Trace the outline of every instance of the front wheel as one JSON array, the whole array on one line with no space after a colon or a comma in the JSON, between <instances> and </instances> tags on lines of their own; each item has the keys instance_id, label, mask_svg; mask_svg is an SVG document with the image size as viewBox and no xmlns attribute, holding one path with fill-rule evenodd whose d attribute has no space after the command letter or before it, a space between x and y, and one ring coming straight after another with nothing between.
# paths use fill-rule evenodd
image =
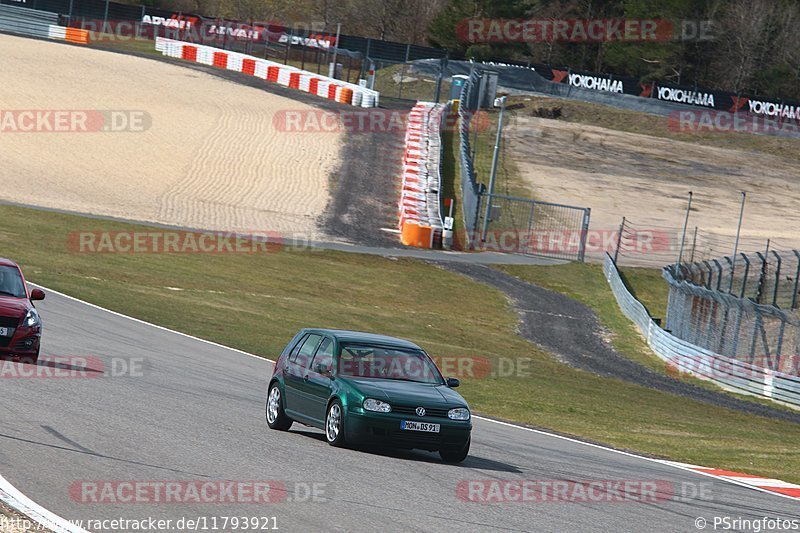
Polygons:
<instances>
[{"instance_id":1,"label":"front wheel","mask_svg":"<svg viewBox=\"0 0 800 533\"><path fill-rule=\"evenodd\" d=\"M465 445L462 449L458 450L448 450L444 449L439 451L439 453L443 461L453 463L458 463L464 461L468 455L470 447L471 439L468 439Z\"/></svg>"},{"instance_id":2,"label":"front wheel","mask_svg":"<svg viewBox=\"0 0 800 533\"><path fill-rule=\"evenodd\" d=\"M268 425L271 429L285 431L289 429L294 421L284 413L281 391L278 383L274 382L269 390L266 408L266 418Z\"/></svg>"},{"instance_id":3,"label":"front wheel","mask_svg":"<svg viewBox=\"0 0 800 533\"><path fill-rule=\"evenodd\" d=\"M329 405L327 413L325 426L326 440L332 446L340 447L345 445L344 426L344 412L340 401L336 399Z\"/></svg>"}]
</instances>

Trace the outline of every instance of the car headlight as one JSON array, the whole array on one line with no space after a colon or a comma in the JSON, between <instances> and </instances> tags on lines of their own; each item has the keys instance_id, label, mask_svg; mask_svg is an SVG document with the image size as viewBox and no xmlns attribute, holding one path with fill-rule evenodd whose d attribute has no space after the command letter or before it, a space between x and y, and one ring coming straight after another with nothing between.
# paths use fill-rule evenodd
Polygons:
<instances>
[{"instance_id":1,"label":"car headlight","mask_svg":"<svg viewBox=\"0 0 800 533\"><path fill-rule=\"evenodd\" d=\"M469 409L465 408L456 408L448 411L448 418L455 420L470 420L470 413Z\"/></svg>"},{"instance_id":2,"label":"car headlight","mask_svg":"<svg viewBox=\"0 0 800 533\"><path fill-rule=\"evenodd\" d=\"M34 309L30 309L26 315L23 321L23 325L29 327L40 325L41 321L38 312Z\"/></svg>"},{"instance_id":3,"label":"car headlight","mask_svg":"<svg viewBox=\"0 0 800 533\"><path fill-rule=\"evenodd\" d=\"M378 400L370 398L366 398L363 403L363 408L368 411L381 412L387 413L391 411L391 407L388 403Z\"/></svg>"}]
</instances>

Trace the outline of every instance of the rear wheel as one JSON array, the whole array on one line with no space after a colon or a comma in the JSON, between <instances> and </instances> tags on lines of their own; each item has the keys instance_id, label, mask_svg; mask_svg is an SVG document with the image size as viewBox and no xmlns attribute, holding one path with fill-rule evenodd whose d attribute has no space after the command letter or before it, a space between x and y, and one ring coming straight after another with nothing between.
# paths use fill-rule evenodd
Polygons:
<instances>
[{"instance_id":1,"label":"rear wheel","mask_svg":"<svg viewBox=\"0 0 800 533\"><path fill-rule=\"evenodd\" d=\"M274 382L270 387L266 407L266 418L269 428L277 430L286 431L291 427L293 420L284 413L281 391L278 383Z\"/></svg>"},{"instance_id":2,"label":"rear wheel","mask_svg":"<svg viewBox=\"0 0 800 533\"><path fill-rule=\"evenodd\" d=\"M459 449L453 450L443 449L439 451L442 460L446 462L457 463L464 461L468 455L470 447L471 439L468 439L465 445L462 449L458 450Z\"/></svg>"},{"instance_id":3,"label":"rear wheel","mask_svg":"<svg viewBox=\"0 0 800 533\"><path fill-rule=\"evenodd\" d=\"M339 447L344 446L345 442L344 431L344 412L340 401L336 399L329 405L327 413L325 426L326 440L330 445Z\"/></svg>"}]
</instances>

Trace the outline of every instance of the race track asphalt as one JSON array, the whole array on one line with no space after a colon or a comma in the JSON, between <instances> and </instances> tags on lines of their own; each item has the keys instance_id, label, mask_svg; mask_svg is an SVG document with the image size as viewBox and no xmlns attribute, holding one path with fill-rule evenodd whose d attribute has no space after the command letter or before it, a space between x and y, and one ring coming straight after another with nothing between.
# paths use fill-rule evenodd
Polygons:
<instances>
[{"instance_id":1,"label":"race track asphalt","mask_svg":"<svg viewBox=\"0 0 800 533\"><path fill-rule=\"evenodd\" d=\"M6 363L0 385L4 405L0 412L0 474L36 502L67 519L172 519L222 516L275 517L280 531L696 531L695 519L704 516L711 527L714 517L800 519L800 507L796 502L636 457L482 419L475 419L471 456L461 465L442 464L434 453L335 449L325 443L321 432L296 425L287 433L268 430L263 417L266 386L272 363L119 316L50 292L39 307L46 327L43 357L85 356L91 369L108 370L121 362L140 362L142 371L118 378L91 371L83 372L97 377L49 378L10 377L9 372L31 372L14 363ZM273 481L288 489L292 500L269 504L125 503L83 503L69 488L80 481ZM471 480L595 481L600 480L652 481L659 487L659 501L478 503L460 500L456 487ZM314 483L325 501L299 501L293 490L301 490ZM236 327L234 315L219 318L223 327Z\"/></svg>"}]
</instances>

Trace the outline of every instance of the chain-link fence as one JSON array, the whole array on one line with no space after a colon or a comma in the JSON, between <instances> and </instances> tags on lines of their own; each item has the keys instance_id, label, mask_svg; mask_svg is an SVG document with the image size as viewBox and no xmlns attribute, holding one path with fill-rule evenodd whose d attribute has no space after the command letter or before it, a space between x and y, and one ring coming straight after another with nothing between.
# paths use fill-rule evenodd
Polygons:
<instances>
[{"instance_id":1,"label":"chain-link fence","mask_svg":"<svg viewBox=\"0 0 800 533\"><path fill-rule=\"evenodd\" d=\"M771 249L789 249L791 245L772 240L749 236L741 236L737 242L735 234L724 234L703 230L698 227L687 227L685 236L681 227L647 225L638 223L624 216L618 229L611 232L595 232L590 229L587 241L587 257L598 260L607 252L612 256L617 266L661 268L665 265L678 262L691 264L709 261L713 268L713 260L731 254L735 249L752 257L756 252L767 253ZM741 261L745 261L738 252L736 263L737 276L741 274ZM783 266L782 271L786 273L787 267ZM729 285L720 285L727 290Z\"/></svg>"},{"instance_id":2,"label":"chain-link fence","mask_svg":"<svg viewBox=\"0 0 800 533\"><path fill-rule=\"evenodd\" d=\"M487 97L481 94L480 84L483 73L476 68L465 81L460 93L459 116L459 154L461 173L462 207L468 247L489 251L538 255L569 260L584 261L590 209L525 198L514 194L526 192L512 178L514 161L506 151L505 139L502 133L502 114L488 106L485 110ZM494 193L487 190L494 169Z\"/></svg>"},{"instance_id":3,"label":"chain-link fence","mask_svg":"<svg viewBox=\"0 0 800 533\"><path fill-rule=\"evenodd\" d=\"M766 250L760 252L670 265L662 271L670 287L666 323L669 330L678 337L722 355L792 375L800 375L800 300L798 280L800 276L800 253L796 250L784 251Z\"/></svg>"},{"instance_id":4,"label":"chain-link fence","mask_svg":"<svg viewBox=\"0 0 800 533\"><path fill-rule=\"evenodd\" d=\"M484 194L481 198L481 210L479 208L480 248L484 250L542 256L575 261L584 261L590 214L590 209L501 195L492 195ZM487 201L491 201L487 220L485 206Z\"/></svg>"},{"instance_id":5,"label":"chain-link fence","mask_svg":"<svg viewBox=\"0 0 800 533\"><path fill-rule=\"evenodd\" d=\"M369 57L366 62L374 73L374 90L379 91L383 98L394 98L405 100L439 102L448 100L451 89L451 80L446 77L446 60L435 60L441 67L431 73L413 70L411 62L399 62Z\"/></svg>"}]
</instances>

